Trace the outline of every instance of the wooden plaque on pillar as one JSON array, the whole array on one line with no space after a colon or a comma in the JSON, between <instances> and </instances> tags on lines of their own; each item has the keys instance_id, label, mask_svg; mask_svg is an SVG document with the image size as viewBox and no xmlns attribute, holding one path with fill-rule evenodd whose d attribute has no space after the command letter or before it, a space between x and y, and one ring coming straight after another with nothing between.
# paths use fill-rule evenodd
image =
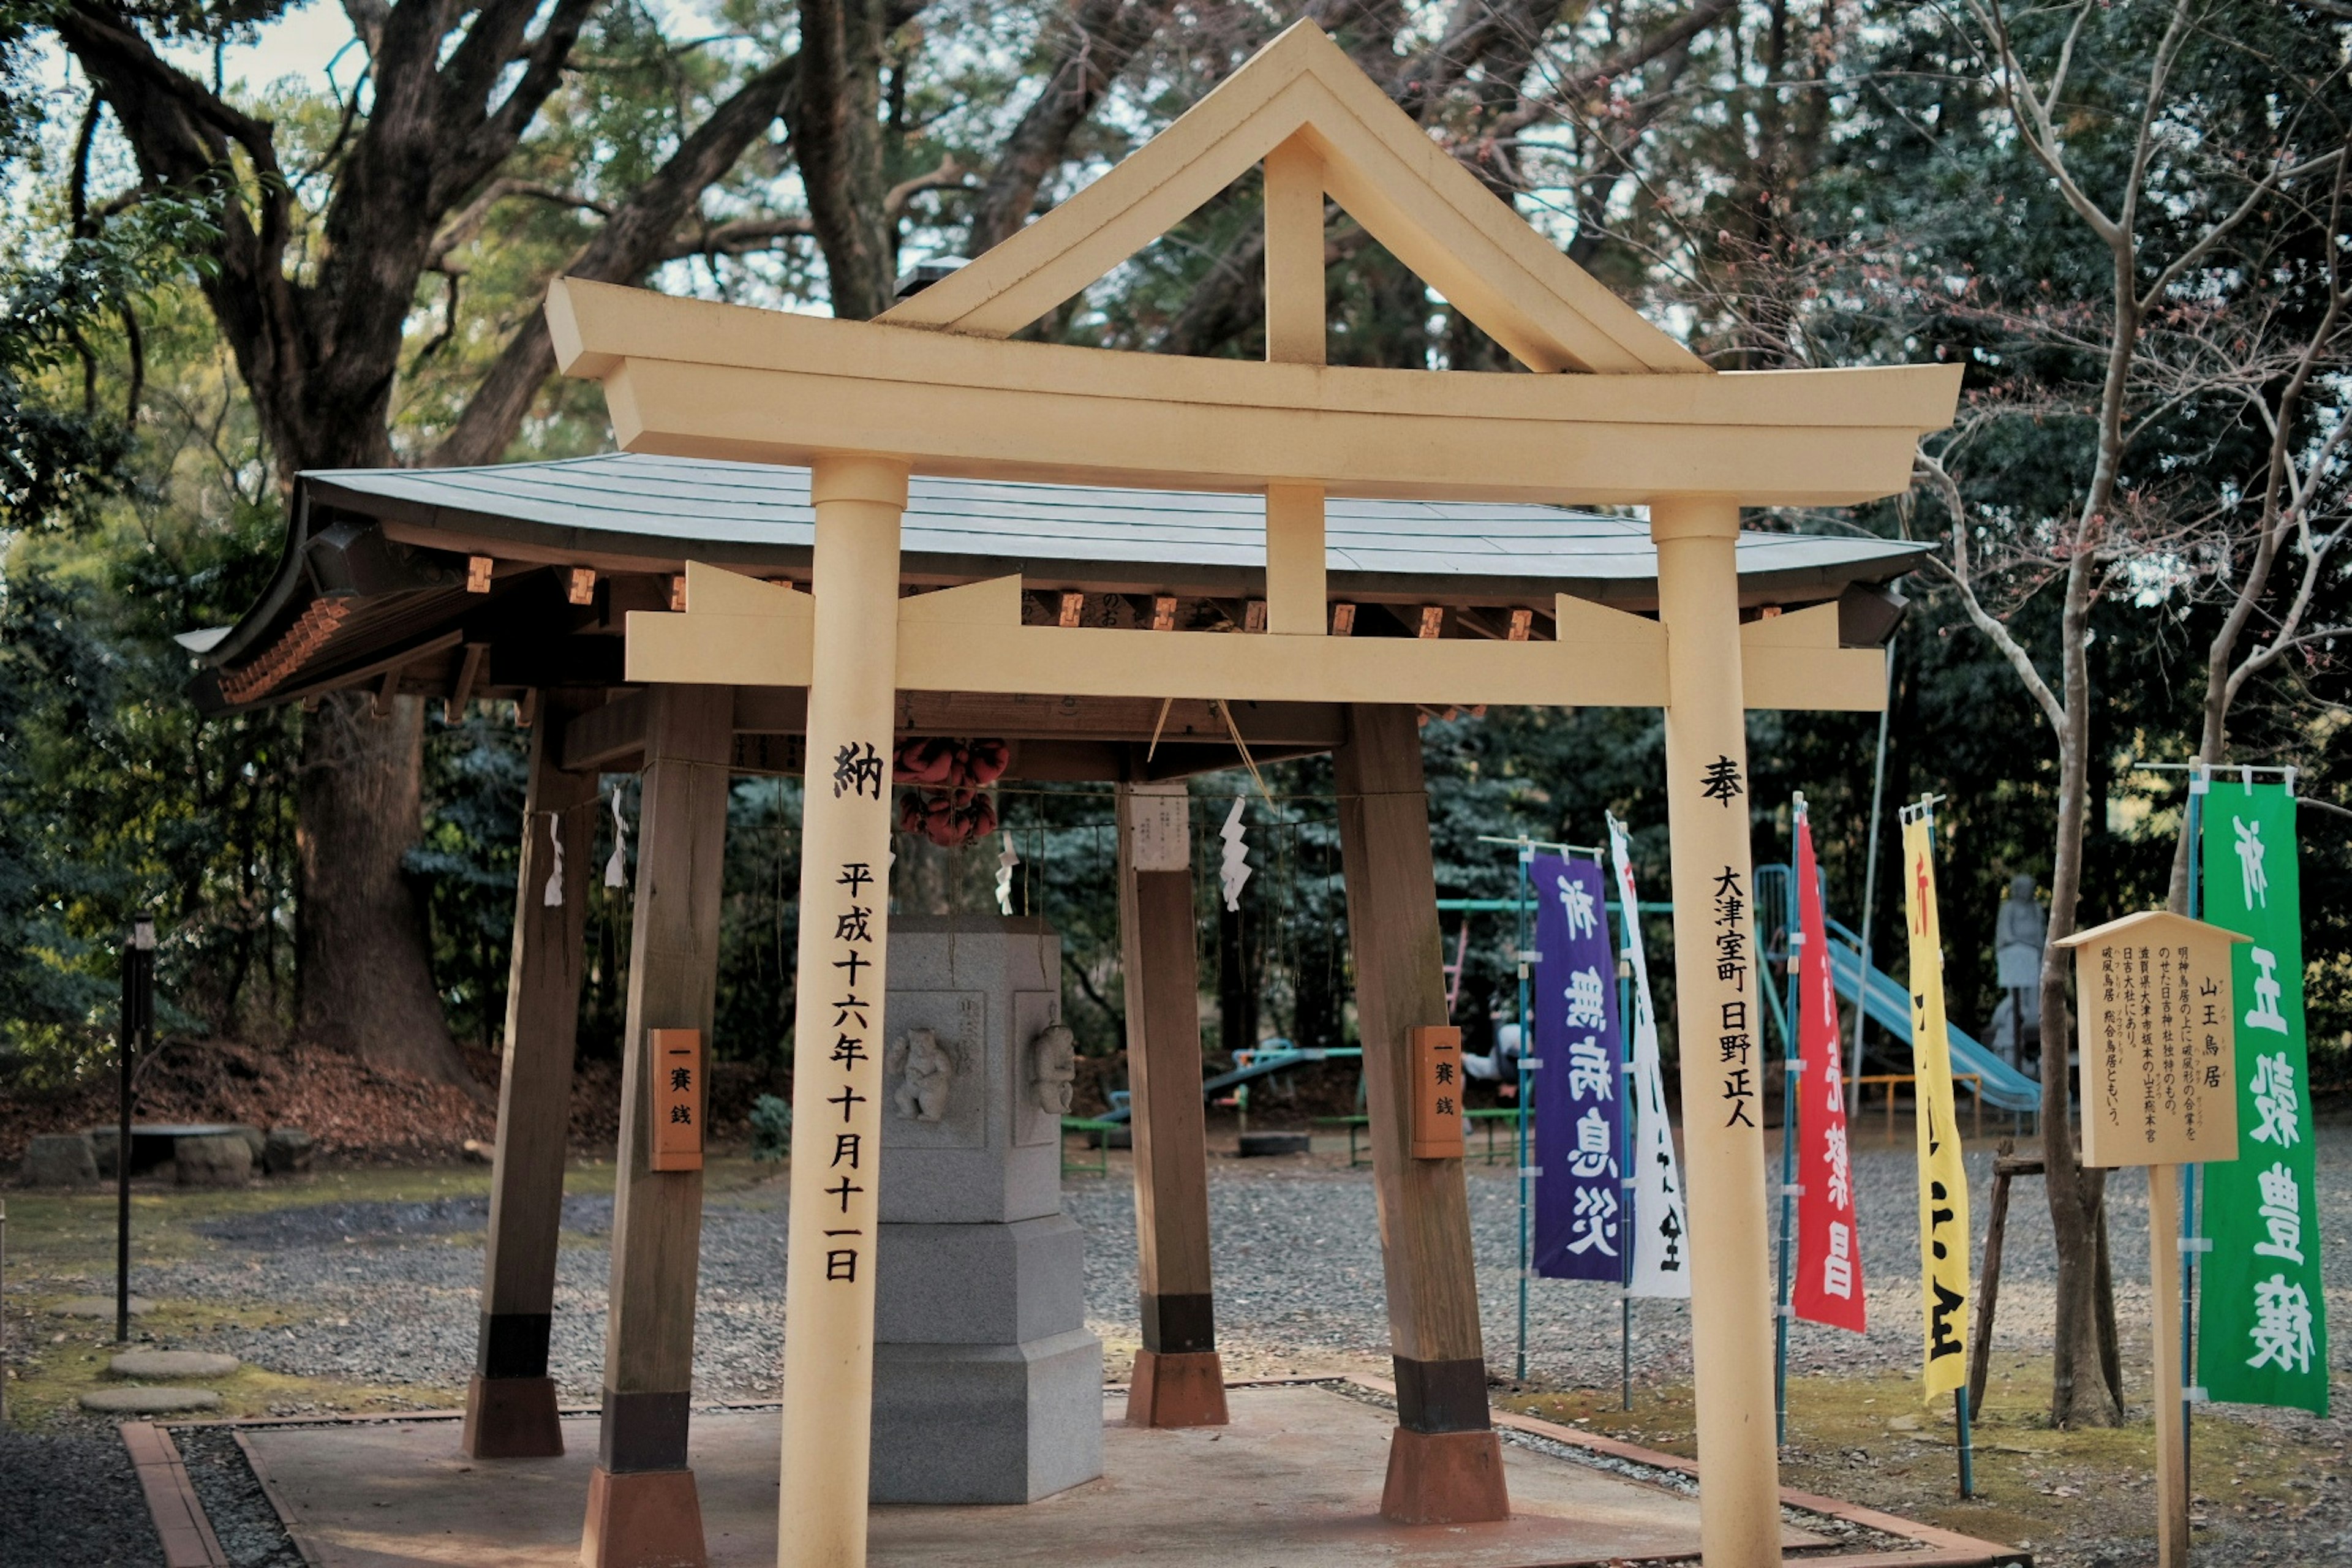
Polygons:
<instances>
[{"instance_id":1,"label":"wooden plaque on pillar","mask_svg":"<svg viewBox=\"0 0 2352 1568\"><path fill-rule=\"evenodd\" d=\"M657 1028L650 1030L656 1075L653 1093L655 1112L650 1167L655 1172L698 1171L703 1168L702 1031L695 1029Z\"/></svg>"},{"instance_id":2,"label":"wooden plaque on pillar","mask_svg":"<svg viewBox=\"0 0 2352 1568\"><path fill-rule=\"evenodd\" d=\"M1417 1159L1461 1159L1465 1152L1460 1029L1451 1026L1413 1026L1407 1033L1415 1086L1412 1109L1411 1157Z\"/></svg>"}]
</instances>

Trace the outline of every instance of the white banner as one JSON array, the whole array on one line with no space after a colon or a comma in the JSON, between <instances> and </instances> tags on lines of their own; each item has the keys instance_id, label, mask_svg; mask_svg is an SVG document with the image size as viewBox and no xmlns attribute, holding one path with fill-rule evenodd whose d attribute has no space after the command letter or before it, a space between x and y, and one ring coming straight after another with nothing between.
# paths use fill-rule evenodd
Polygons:
<instances>
[{"instance_id":1,"label":"white banner","mask_svg":"<svg viewBox=\"0 0 2352 1568\"><path fill-rule=\"evenodd\" d=\"M1622 952L1634 982L1630 1149L1633 1153L1634 1194L1633 1215L1634 1245L1628 1292L1632 1296L1687 1299L1690 1295L1687 1223L1661 1072L1656 1019L1640 930L1639 910L1624 826L1612 816L1606 817L1615 885L1621 907Z\"/></svg>"}]
</instances>

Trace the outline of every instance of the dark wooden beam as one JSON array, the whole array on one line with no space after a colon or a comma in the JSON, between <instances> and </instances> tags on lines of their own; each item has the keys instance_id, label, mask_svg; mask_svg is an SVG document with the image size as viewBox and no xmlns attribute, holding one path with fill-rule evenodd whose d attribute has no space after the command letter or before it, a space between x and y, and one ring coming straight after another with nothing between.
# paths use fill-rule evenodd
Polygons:
<instances>
[{"instance_id":1,"label":"dark wooden beam","mask_svg":"<svg viewBox=\"0 0 2352 1568\"><path fill-rule=\"evenodd\" d=\"M1156 731L1163 742L1198 741L1226 744L1230 736L1216 703L1180 699L1168 704L1163 724L1160 699L1089 698L903 691L897 698L896 729L901 733L991 737L1010 740L1074 739L1150 742ZM1341 708L1328 703L1233 703L1234 723L1251 745L1304 745L1320 751L1338 745L1345 732ZM745 688L738 689L734 723L739 733L799 733L806 727L806 694L802 688Z\"/></svg>"},{"instance_id":2,"label":"dark wooden beam","mask_svg":"<svg viewBox=\"0 0 2352 1568\"><path fill-rule=\"evenodd\" d=\"M1180 785L1124 787L1118 793L1118 875L1122 956L1127 976L1128 1076L1131 1092L1141 1339L1126 1410L1129 1425L1161 1427L1222 1426L1229 1417L1213 1328L1195 914L1187 797Z\"/></svg>"},{"instance_id":3,"label":"dark wooden beam","mask_svg":"<svg viewBox=\"0 0 2352 1568\"><path fill-rule=\"evenodd\" d=\"M1411 706L1363 705L1349 709L1349 739L1334 753L1342 858L1397 1397L1398 1427L1392 1440L1381 1512L1400 1523L1464 1523L1507 1518L1507 1498L1498 1443L1491 1426L1463 1161L1412 1157L1409 1124L1417 1083L1406 1037L1412 1027L1447 1024L1443 953L1420 738Z\"/></svg>"},{"instance_id":4,"label":"dark wooden beam","mask_svg":"<svg viewBox=\"0 0 2352 1568\"><path fill-rule=\"evenodd\" d=\"M644 690L625 692L569 720L564 728L562 765L567 771L580 773L635 771L642 758L649 701Z\"/></svg>"},{"instance_id":5,"label":"dark wooden beam","mask_svg":"<svg viewBox=\"0 0 2352 1568\"><path fill-rule=\"evenodd\" d=\"M556 1392L548 1366L588 896L598 804L596 775L562 770L557 758L578 698L562 693L550 700L544 721L532 727L517 898L487 1253L475 1373L468 1389L460 1448L477 1458L543 1458L563 1453ZM561 842L561 903L550 906L544 893L557 857L550 823Z\"/></svg>"}]
</instances>

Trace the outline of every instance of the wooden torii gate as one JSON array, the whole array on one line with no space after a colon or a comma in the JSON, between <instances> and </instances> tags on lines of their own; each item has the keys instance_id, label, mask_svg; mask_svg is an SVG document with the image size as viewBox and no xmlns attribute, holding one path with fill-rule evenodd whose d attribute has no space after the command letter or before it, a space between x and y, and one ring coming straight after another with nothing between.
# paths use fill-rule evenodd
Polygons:
<instances>
[{"instance_id":1,"label":"wooden torii gate","mask_svg":"<svg viewBox=\"0 0 2352 1568\"><path fill-rule=\"evenodd\" d=\"M1426 825L1409 703L1661 706L1664 710L1689 1206L1703 1553L1714 1568L1780 1561L1754 963L1743 713L1748 707L1875 709L1885 700L1881 654L1839 647L1835 605L1740 626L1734 552L1741 505L1849 505L1905 490L1916 438L1951 419L1958 366L1717 374L1569 261L1434 144L1311 23L1297 24L1104 178L1016 235L870 323L771 312L573 280L557 283L547 306L562 369L602 380L620 442L631 451L809 465L816 524L810 593L690 564L683 612L629 616L630 682L808 689L779 1564L848 1568L865 1562L886 926L894 695L903 689L1361 704L1338 776L1399 1405L1383 1510L1396 1519L1478 1521L1507 1512L1499 1451L1489 1425L1461 1163L1409 1157L1407 1029L1443 1022L1437 950L1392 910L1428 898ZM900 598L899 529L911 473L1263 493L1265 498L1267 637L1023 626L1017 576ZM1658 620L1560 595L1556 643L1327 637L1323 503L1328 496L1645 504L1658 555ZM1263 163L1267 363L1199 360L1008 341ZM1537 374L1327 368L1326 196ZM649 1521L695 1515L684 1450L685 1366L634 1345L618 1300L604 1433L589 1510L589 1562L620 1564ZM624 1132L618 1215L688 1203L683 1177L653 1171L642 1130ZM643 1117L648 1028L662 1024L651 988L629 1050L627 1113ZM658 790L712 787L647 746L647 821ZM659 1227L637 1226L628 1245L660 1251Z\"/></svg>"}]
</instances>

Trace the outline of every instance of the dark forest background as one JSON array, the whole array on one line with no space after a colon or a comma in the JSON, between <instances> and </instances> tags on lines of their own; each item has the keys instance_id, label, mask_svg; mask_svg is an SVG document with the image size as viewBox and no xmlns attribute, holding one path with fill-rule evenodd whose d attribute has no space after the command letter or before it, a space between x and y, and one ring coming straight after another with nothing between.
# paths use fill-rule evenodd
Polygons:
<instances>
[{"instance_id":1,"label":"dark forest background","mask_svg":"<svg viewBox=\"0 0 2352 1568\"><path fill-rule=\"evenodd\" d=\"M865 314L902 264L976 251L1082 184L1212 87L1286 21L1314 16L1434 135L1575 258L1725 369L1947 359L1970 367L1963 427L1929 444L1962 505L1977 592L2018 644L2054 670L2068 528L2099 462L2096 405L2117 329L2110 249L2062 204L2051 169L2019 149L1999 37L1972 7L1667 0L1582 4L1190 5L1156 0L887 5L730 0L659 14L619 0L459 6L351 0L354 43L331 78L240 81L224 62L285 9L275 0L7 0L0 5L0 149L10 180L0 353L0 1079L35 1091L82 1080L109 1051L118 933L133 910L157 914L167 1029L265 1047L302 1035L303 791L320 763L299 709L204 720L182 696L197 660L174 637L235 619L275 568L290 472L323 461L436 462L569 456L609 444L595 389L532 372L531 321L545 279L566 268L730 299ZM2065 6L2015 22L2016 72L2043 74L2074 27L2074 73L2051 92L2078 176L2109 201L2143 189L2150 247L2179 250L2283 163L2304 169L2171 285L2130 393L2141 413L2088 607L2083 924L2165 900L2184 798L2179 763L2202 744L2209 654L2255 548L2279 335L2322 345L2287 443L2310 497L2240 651L2283 625L2314 542L2342 524L2343 357L2324 302L2347 230L2336 198L2351 112L2344 6L2249 4ZM2052 875L2060 758L2049 721L1942 570L1922 571L1897 638L1874 947L1900 973L1894 804L1937 794L1953 1018L1980 1032L1994 1004L1990 937L2010 877ZM1513 861L1482 835L1599 844L1604 810L1629 821L1650 896L1667 884L1657 714L1496 710L1425 727L1441 896L1507 897ZM1349 1038L1345 931L1327 764L1273 766L1249 809L1255 879L1229 915L1203 850L1204 1048ZM508 704L412 713L421 769L404 880L449 1032L480 1065L501 1028L526 738ZM1255 178L1032 330L1060 340L1159 352L1258 356ZM1069 1011L1089 1054L1114 1052L1121 1031L1108 794L1015 787L999 802L1020 852L1019 898L1065 933ZM718 1049L781 1068L789 1051L797 786L749 777L734 785ZM2297 766L2305 796L2352 805L2343 649L2352 590L2339 562L2313 569L2292 648L2243 682L2215 760ZM307 388L256 383L268 333L234 297L271 276L321 289L341 258L373 243L407 257L377 350L380 384L334 417L374 426L340 448L294 413L341 397L320 359ZM1757 714L1750 722L1756 858L1788 860L1790 792L1808 795L1834 917L1860 921L1875 718ZM1335 211L1329 269L1333 362L1507 373L1507 357ZM2305 810L2302 865L2315 1076L2343 1086L2352 1057L2352 815ZM1755 514L1751 527L1921 539L1954 563L1948 493L1927 484L1898 502L1838 514ZM625 985L626 898L595 890L583 1052L615 1057ZM479 154L436 175L419 241L369 183L394 134ZM952 855L903 845L901 899L970 910L989 904L997 845ZM1507 924L1471 923L1462 1014L1475 1033L1508 989ZM403 126L383 82L438 69L435 119ZM1237 773L1195 784L1199 846L1250 782ZM501 87L454 81L466 39L493 35ZM446 62L404 57L402 28L426 16ZM2163 103L2147 111L2150 62L2170 48ZM1653 969L1668 982L1666 925L1652 922Z\"/></svg>"}]
</instances>

